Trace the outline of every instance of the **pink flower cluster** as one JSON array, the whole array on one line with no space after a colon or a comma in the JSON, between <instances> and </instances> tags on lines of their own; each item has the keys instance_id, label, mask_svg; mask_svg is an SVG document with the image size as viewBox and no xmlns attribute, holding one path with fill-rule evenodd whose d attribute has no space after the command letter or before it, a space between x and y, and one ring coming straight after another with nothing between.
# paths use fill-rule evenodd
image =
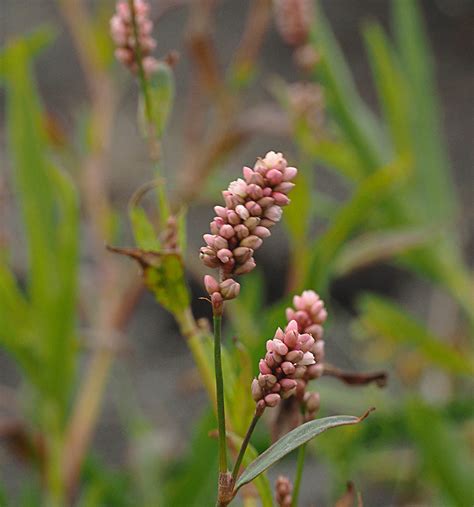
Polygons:
<instances>
[{"instance_id":1,"label":"pink flower cluster","mask_svg":"<svg viewBox=\"0 0 474 507\"><path fill-rule=\"evenodd\" d=\"M325 308L324 302L317 293L311 290L305 290L300 296L296 295L293 299L293 304L294 308L286 308L286 316L288 321L296 320L298 327L298 332L311 334L315 341L311 351L315 357L316 365L308 371L304 379L306 382L321 376L323 369L322 362L324 358L324 341L322 340L323 332L323 325L327 318L327 312Z\"/></svg>"},{"instance_id":2,"label":"pink flower cluster","mask_svg":"<svg viewBox=\"0 0 474 507\"><path fill-rule=\"evenodd\" d=\"M298 332L298 323L293 319L286 327L284 331L279 327L272 341L268 340L266 346L267 352L264 359L260 360L259 367L260 373L257 378L253 380L251 388L253 397L257 404L257 410L261 410L267 407L274 407L278 405L281 399L286 399L299 392L304 392L307 383L305 379L310 373L311 369L317 366L314 355L311 351L315 343L314 339L310 334Z\"/></svg>"},{"instance_id":3,"label":"pink flower cluster","mask_svg":"<svg viewBox=\"0 0 474 507\"><path fill-rule=\"evenodd\" d=\"M253 270L256 266L253 254L262 244L264 238L270 236L270 228L282 218L282 206L287 205L290 201L287 194L294 186L293 180L297 173L297 169L289 166L282 154L269 151L264 158L257 161L253 169L246 167L242 168L244 178L233 181L223 193L226 207L220 206L215 207L216 216L210 224L211 233L203 236L206 245L200 249L200 257L206 266L220 269L224 279L247 273Z\"/></svg>"},{"instance_id":4,"label":"pink flower cluster","mask_svg":"<svg viewBox=\"0 0 474 507\"><path fill-rule=\"evenodd\" d=\"M285 476L281 475L277 479L275 485L275 499L278 507L291 507L293 499L292 496L293 487L291 482L289 478Z\"/></svg>"},{"instance_id":5,"label":"pink flower cluster","mask_svg":"<svg viewBox=\"0 0 474 507\"><path fill-rule=\"evenodd\" d=\"M309 0L274 0L273 4L274 8L276 25L281 36L286 43L291 46L301 46L307 42L314 17L313 1Z\"/></svg>"},{"instance_id":6,"label":"pink flower cluster","mask_svg":"<svg viewBox=\"0 0 474 507\"><path fill-rule=\"evenodd\" d=\"M117 47L115 54L117 60L127 67L135 74L138 72L138 64L136 58L137 41L139 45L145 76L149 76L155 72L159 64L157 60L149 54L156 46L156 42L152 36L153 24L149 16L150 6L146 0L134 0L135 18L138 35L138 41L136 40L133 27L132 16L129 4L126 0L119 0L116 5L116 14L111 18L110 25L111 35Z\"/></svg>"}]
</instances>

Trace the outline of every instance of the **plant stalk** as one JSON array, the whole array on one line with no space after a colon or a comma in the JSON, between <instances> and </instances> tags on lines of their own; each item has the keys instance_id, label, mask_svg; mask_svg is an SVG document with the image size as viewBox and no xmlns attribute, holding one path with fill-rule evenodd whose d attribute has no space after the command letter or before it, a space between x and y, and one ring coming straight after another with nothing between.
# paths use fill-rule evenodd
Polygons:
<instances>
[{"instance_id":1,"label":"plant stalk","mask_svg":"<svg viewBox=\"0 0 474 507\"><path fill-rule=\"evenodd\" d=\"M292 507L297 507L298 504L298 500L302 478L304 466L306 450L306 443L299 447L297 461L297 467L294 485L292 496L293 497L292 502Z\"/></svg>"},{"instance_id":2,"label":"plant stalk","mask_svg":"<svg viewBox=\"0 0 474 507\"><path fill-rule=\"evenodd\" d=\"M136 19L136 16L134 0L128 0L128 4L130 9L133 32L135 43L134 49L138 68L138 76L144 100L146 121L147 125L150 157L156 161L160 159L160 147L155 135L153 120L153 113L149 87L147 77L144 70L142 50L140 44L140 36Z\"/></svg>"},{"instance_id":3,"label":"plant stalk","mask_svg":"<svg viewBox=\"0 0 474 507\"><path fill-rule=\"evenodd\" d=\"M213 318L214 330L214 352L215 374L216 386L217 412L219 448L219 473L227 473L227 461L226 438L225 408L224 403L224 391L222 367L221 352L221 337L222 315L218 315L214 312Z\"/></svg>"},{"instance_id":4,"label":"plant stalk","mask_svg":"<svg viewBox=\"0 0 474 507\"><path fill-rule=\"evenodd\" d=\"M253 417L243 441L237 458L233 469L232 476L233 480L236 480L247 448L252 434L255 428L257 423L261 416L263 412L256 410Z\"/></svg>"}]
</instances>

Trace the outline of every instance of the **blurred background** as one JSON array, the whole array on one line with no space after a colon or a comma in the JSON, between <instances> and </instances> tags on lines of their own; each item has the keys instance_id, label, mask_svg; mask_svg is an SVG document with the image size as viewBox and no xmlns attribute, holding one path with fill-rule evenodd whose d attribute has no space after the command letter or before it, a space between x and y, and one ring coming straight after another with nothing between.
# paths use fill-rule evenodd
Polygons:
<instances>
[{"instance_id":1,"label":"blurred background","mask_svg":"<svg viewBox=\"0 0 474 507\"><path fill-rule=\"evenodd\" d=\"M227 339L263 333L248 346L260 358L271 326L278 326L290 294L307 287L322 293L331 317L325 336L328 361L347 371L388 371L388 386L347 386L332 377L317 381L324 416L336 413L361 414L372 404L377 410L360 431L333 431L312 443L303 479L300 505L333 505L348 479L354 481L367 506L471 505L474 444L472 336L473 322L472 276L474 200L472 175L474 6L469 0L321 1L312 17L312 36L294 44L271 2L255 2L224 0L213 2L152 0L151 7L158 57L176 50L180 57L174 65L174 103L162 141L162 170L172 202L188 202L186 270L195 318L211 317L202 286L198 251L222 189L267 150L282 151L291 164L301 168L304 190L293 198L294 209L257 254L258 272L242 282L244 300L226 322ZM88 320L101 298L115 299L114 290L100 294L96 268L114 258L116 273L110 276L119 287L140 276L132 261L97 252L99 242L131 247L134 235L126 211L134 191L154 177L148 151L137 124L138 85L112 58L107 23L114 10L113 1L0 0L0 46L4 46L46 24L54 33L54 40L35 56L33 69L44 108L42 122L54 161L70 175L84 196L92 194L81 175L106 165L99 187L106 193L114 224L104 234L98 233L82 196L77 291L82 293L76 327L82 343L77 378L85 375L95 347L106 347L97 335L102 327ZM211 505L214 484L190 498L175 493L185 486L197 487L186 474L196 466L204 467L215 448L202 437L214 426L206 394L187 346L172 315L148 292L138 288L124 326L113 332L112 363L82 473L84 484L99 484L96 504L81 494L76 505L157 505L132 494L139 482L165 484L164 505ZM41 505L35 475L21 439L10 425L26 420L26 427L34 430L35 411L28 374L6 340L0 355L0 473L5 505ZM29 261L18 202L28 198L14 182L16 168L7 121L16 121L8 112L9 69L0 70L7 87L1 89L1 161L0 244L9 254L9 266L21 288L27 286ZM235 62L249 23L249 9L262 38L242 58L228 84L231 106L219 110L219 94L212 80ZM295 457L290 457L269 471L271 482L281 472L291 475ZM268 433L263 427L253 440L260 451L268 444ZM94 45L90 77L81 47ZM390 181L368 181L372 174L385 169ZM235 129L212 144L223 124ZM94 144L94 128L98 128L104 154ZM205 49L208 35L212 42L211 64ZM404 4L415 4L412 19ZM314 88L292 85L311 82Z\"/></svg>"}]
</instances>

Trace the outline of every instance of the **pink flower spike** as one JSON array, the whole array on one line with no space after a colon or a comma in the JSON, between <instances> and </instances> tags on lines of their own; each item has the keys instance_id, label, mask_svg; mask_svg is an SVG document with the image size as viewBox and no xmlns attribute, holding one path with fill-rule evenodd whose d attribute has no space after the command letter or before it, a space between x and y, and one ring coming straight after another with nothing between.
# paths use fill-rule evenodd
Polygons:
<instances>
[{"instance_id":1,"label":"pink flower spike","mask_svg":"<svg viewBox=\"0 0 474 507\"><path fill-rule=\"evenodd\" d=\"M250 272L256 267L253 252L261 246L264 238L271 236L270 230L282 217L282 207L290 202L286 194L293 185L288 182L284 181L284 172L287 167L287 162L281 153L269 151L263 159L258 159L253 170L249 167L243 167L243 177L231 182L228 188L221 193L226 205L214 207L216 215L210 225L212 234L203 236L208 247L211 251L201 249L201 258L206 265L210 267L220 268L224 280L232 277ZM150 29L150 23L143 23L144 33ZM281 185L289 185L286 189L280 190Z\"/></svg>"}]
</instances>

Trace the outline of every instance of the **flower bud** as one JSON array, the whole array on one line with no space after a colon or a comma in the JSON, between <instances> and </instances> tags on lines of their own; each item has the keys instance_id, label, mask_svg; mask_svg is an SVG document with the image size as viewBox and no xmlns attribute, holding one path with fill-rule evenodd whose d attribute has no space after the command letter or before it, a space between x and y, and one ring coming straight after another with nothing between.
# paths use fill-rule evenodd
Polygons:
<instances>
[{"instance_id":1,"label":"flower bud","mask_svg":"<svg viewBox=\"0 0 474 507\"><path fill-rule=\"evenodd\" d=\"M235 268L234 274L239 275L247 273L253 270L256 266L256 264L253 258L250 258L250 259L236 269Z\"/></svg>"},{"instance_id":2,"label":"flower bud","mask_svg":"<svg viewBox=\"0 0 474 507\"><path fill-rule=\"evenodd\" d=\"M232 258L232 253L229 249L225 248L221 248L217 253L217 256L220 261L225 264L226 263Z\"/></svg>"},{"instance_id":3,"label":"flower bud","mask_svg":"<svg viewBox=\"0 0 474 507\"><path fill-rule=\"evenodd\" d=\"M252 396L255 401L257 401L261 399L263 395L263 391L257 379L252 380L251 388Z\"/></svg>"},{"instance_id":4,"label":"flower bud","mask_svg":"<svg viewBox=\"0 0 474 507\"><path fill-rule=\"evenodd\" d=\"M247 191L250 198L251 198L255 201L257 201L262 197L263 193L262 187L256 184L253 183L248 185Z\"/></svg>"},{"instance_id":5,"label":"flower bud","mask_svg":"<svg viewBox=\"0 0 474 507\"><path fill-rule=\"evenodd\" d=\"M279 184L283 181L283 176L282 172L276 169L271 169L266 173L266 177L270 185L275 186Z\"/></svg>"},{"instance_id":6,"label":"flower bud","mask_svg":"<svg viewBox=\"0 0 474 507\"><path fill-rule=\"evenodd\" d=\"M240 204L237 207L236 205L235 211L243 221L249 218L250 214L247 208L244 206Z\"/></svg>"},{"instance_id":7,"label":"flower bud","mask_svg":"<svg viewBox=\"0 0 474 507\"><path fill-rule=\"evenodd\" d=\"M224 207L220 206L216 206L215 205L214 210L217 216L223 219L225 219L227 216L227 209Z\"/></svg>"},{"instance_id":8,"label":"flower bud","mask_svg":"<svg viewBox=\"0 0 474 507\"><path fill-rule=\"evenodd\" d=\"M258 203L261 207L262 208L267 208L275 204L275 200L273 196L266 196L259 199ZM270 190L272 189L267 189Z\"/></svg>"},{"instance_id":9,"label":"flower bud","mask_svg":"<svg viewBox=\"0 0 474 507\"><path fill-rule=\"evenodd\" d=\"M293 363L289 361L286 361L282 363L281 368L285 375L290 376L294 374L296 368L295 367Z\"/></svg>"},{"instance_id":10,"label":"flower bud","mask_svg":"<svg viewBox=\"0 0 474 507\"><path fill-rule=\"evenodd\" d=\"M238 246L233 252L233 254L237 261L242 264L244 263L252 257L253 251L251 248L242 246Z\"/></svg>"},{"instance_id":11,"label":"flower bud","mask_svg":"<svg viewBox=\"0 0 474 507\"><path fill-rule=\"evenodd\" d=\"M249 217L249 218L245 220L244 225L250 230L254 229L254 228L260 224L261 220L259 217Z\"/></svg>"},{"instance_id":12,"label":"flower bud","mask_svg":"<svg viewBox=\"0 0 474 507\"><path fill-rule=\"evenodd\" d=\"M319 393L315 392L306 392L304 398L304 402L306 406L306 409L310 412L316 412L320 407L320 397Z\"/></svg>"},{"instance_id":13,"label":"flower bud","mask_svg":"<svg viewBox=\"0 0 474 507\"><path fill-rule=\"evenodd\" d=\"M253 231L254 235L259 237L263 239L268 237L271 236L271 233L269 229L265 227L261 226L257 226Z\"/></svg>"},{"instance_id":14,"label":"flower bud","mask_svg":"<svg viewBox=\"0 0 474 507\"><path fill-rule=\"evenodd\" d=\"M266 395L264 399L267 406L269 407L273 407L277 406L280 401L280 395L275 393L271 393L271 394Z\"/></svg>"},{"instance_id":15,"label":"flower bud","mask_svg":"<svg viewBox=\"0 0 474 507\"><path fill-rule=\"evenodd\" d=\"M239 224L234 227L234 228L236 235L239 240L246 238L250 234L249 230L246 226L242 224Z\"/></svg>"},{"instance_id":16,"label":"flower bud","mask_svg":"<svg viewBox=\"0 0 474 507\"><path fill-rule=\"evenodd\" d=\"M251 216L255 216L259 217L262 213L262 207L254 201L248 201L245 206Z\"/></svg>"},{"instance_id":17,"label":"flower bud","mask_svg":"<svg viewBox=\"0 0 474 507\"><path fill-rule=\"evenodd\" d=\"M232 279L227 279L220 284L220 291L224 299L225 300L229 300L233 299L237 297L240 291L240 284Z\"/></svg>"},{"instance_id":18,"label":"flower bud","mask_svg":"<svg viewBox=\"0 0 474 507\"><path fill-rule=\"evenodd\" d=\"M234 236L235 232L233 227L231 225L227 224L226 224L221 227L219 232L220 236L221 236L226 239L229 239Z\"/></svg>"},{"instance_id":19,"label":"flower bud","mask_svg":"<svg viewBox=\"0 0 474 507\"><path fill-rule=\"evenodd\" d=\"M263 240L259 237L255 235L250 235L242 240L240 243L241 246L250 248L254 250L258 249L262 244Z\"/></svg>"},{"instance_id":20,"label":"flower bud","mask_svg":"<svg viewBox=\"0 0 474 507\"><path fill-rule=\"evenodd\" d=\"M285 182L283 182L274 188L275 193L276 192L280 192L284 194L286 194L294 188L295 184L291 182L283 181Z\"/></svg>"},{"instance_id":21,"label":"flower bud","mask_svg":"<svg viewBox=\"0 0 474 507\"><path fill-rule=\"evenodd\" d=\"M259 363L259 370L262 374L266 375L267 374L271 374L272 370L271 369L268 365L264 359L261 359Z\"/></svg>"},{"instance_id":22,"label":"flower bud","mask_svg":"<svg viewBox=\"0 0 474 507\"><path fill-rule=\"evenodd\" d=\"M283 177L285 181L289 181L295 178L297 174L298 170L294 167L286 167L283 171Z\"/></svg>"},{"instance_id":23,"label":"flower bud","mask_svg":"<svg viewBox=\"0 0 474 507\"><path fill-rule=\"evenodd\" d=\"M269 219L275 222L278 222L281 218L282 214L282 210L279 206L275 205L274 205L264 211L264 216Z\"/></svg>"},{"instance_id":24,"label":"flower bud","mask_svg":"<svg viewBox=\"0 0 474 507\"><path fill-rule=\"evenodd\" d=\"M285 357L286 360L294 364L296 364L300 362L303 358L304 354L301 350L291 350Z\"/></svg>"},{"instance_id":25,"label":"flower bud","mask_svg":"<svg viewBox=\"0 0 474 507\"><path fill-rule=\"evenodd\" d=\"M274 192L273 194L273 198L276 205L280 206L284 206L289 204L290 200L284 193L278 192Z\"/></svg>"},{"instance_id":26,"label":"flower bud","mask_svg":"<svg viewBox=\"0 0 474 507\"><path fill-rule=\"evenodd\" d=\"M279 382L283 391L288 391L296 388L297 384L297 383L294 379L284 378L283 380L282 378Z\"/></svg>"},{"instance_id":27,"label":"flower bud","mask_svg":"<svg viewBox=\"0 0 474 507\"><path fill-rule=\"evenodd\" d=\"M204 282L206 290L207 291L209 295L211 295L215 292L219 292L219 283L212 276L208 275L207 274L204 278Z\"/></svg>"},{"instance_id":28,"label":"flower bud","mask_svg":"<svg viewBox=\"0 0 474 507\"><path fill-rule=\"evenodd\" d=\"M314 356L311 352L307 351L309 352L305 352L303 357L298 363L299 366L306 366L310 365L315 364L315 361Z\"/></svg>"}]
</instances>

